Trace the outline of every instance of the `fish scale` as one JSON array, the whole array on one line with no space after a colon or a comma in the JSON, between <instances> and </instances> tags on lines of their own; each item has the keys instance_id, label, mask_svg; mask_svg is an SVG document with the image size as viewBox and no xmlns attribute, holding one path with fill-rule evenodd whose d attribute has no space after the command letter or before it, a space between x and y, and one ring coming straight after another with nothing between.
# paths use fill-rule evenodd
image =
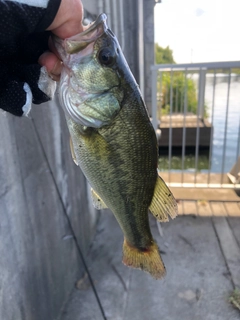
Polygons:
<instances>
[{"instance_id":1,"label":"fish scale","mask_svg":"<svg viewBox=\"0 0 240 320\"><path fill-rule=\"evenodd\" d=\"M70 126L71 137L74 137L75 152L78 163L84 173L88 178L93 188L101 197L110 209L115 212L119 212L116 216L124 232L125 236L133 245L137 245L143 247L150 245L152 238L148 224L148 208L152 200L157 173L156 169L157 163L157 145L154 131L152 127L138 111L140 103L136 100L131 102L131 109L123 105L120 113L111 125L99 130L91 129L84 136L79 130L79 126L73 122ZM130 215L135 228L129 228L129 221L126 221L125 215ZM136 133L135 122L138 124ZM76 145L81 143L81 149ZM136 234L141 236L135 237ZM135 117L135 121L131 120ZM122 211L124 214L122 218Z\"/></svg>"},{"instance_id":2,"label":"fish scale","mask_svg":"<svg viewBox=\"0 0 240 320\"><path fill-rule=\"evenodd\" d=\"M123 253L123 263L129 266L141 269L148 272L157 279L162 277L165 273L165 268L161 259L158 247L152 236L149 224L148 214L149 210L160 221L168 221L168 214L173 218L177 215L177 204L171 192L163 181L158 175L157 167L158 159L158 149L156 135L151 123L138 86L129 68L116 38L106 25L106 17L103 13L88 29L81 34L66 40L55 39L55 43L62 58L67 71L62 73L59 92L62 105L64 109L72 143L73 159L80 167L92 187L93 203L97 209L109 208L115 216L124 234Z\"/></svg>"}]
</instances>

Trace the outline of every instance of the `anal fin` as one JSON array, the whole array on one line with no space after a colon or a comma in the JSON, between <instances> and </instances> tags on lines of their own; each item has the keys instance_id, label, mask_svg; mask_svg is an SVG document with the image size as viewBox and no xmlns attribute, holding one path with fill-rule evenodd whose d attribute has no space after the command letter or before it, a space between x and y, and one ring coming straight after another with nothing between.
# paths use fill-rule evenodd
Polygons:
<instances>
[{"instance_id":1,"label":"anal fin","mask_svg":"<svg viewBox=\"0 0 240 320\"><path fill-rule=\"evenodd\" d=\"M91 193L93 205L97 210L106 209L108 208L104 202L98 194L91 188Z\"/></svg>"},{"instance_id":2,"label":"anal fin","mask_svg":"<svg viewBox=\"0 0 240 320\"><path fill-rule=\"evenodd\" d=\"M173 219L177 216L178 212L178 208L177 203L172 193L169 189L166 184L160 176L158 176L156 183L153 197L149 210L158 221L165 222L169 221L168 215L169 216Z\"/></svg>"}]
</instances>

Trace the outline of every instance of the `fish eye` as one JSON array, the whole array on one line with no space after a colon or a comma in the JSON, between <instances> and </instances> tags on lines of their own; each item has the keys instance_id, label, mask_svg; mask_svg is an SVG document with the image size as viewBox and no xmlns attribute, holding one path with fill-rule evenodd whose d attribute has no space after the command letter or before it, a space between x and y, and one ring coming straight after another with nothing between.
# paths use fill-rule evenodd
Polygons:
<instances>
[{"instance_id":1,"label":"fish eye","mask_svg":"<svg viewBox=\"0 0 240 320\"><path fill-rule=\"evenodd\" d=\"M107 66L111 66L115 63L116 57L115 52L109 48L105 48L101 50L100 50L98 54L98 59L101 64Z\"/></svg>"}]
</instances>

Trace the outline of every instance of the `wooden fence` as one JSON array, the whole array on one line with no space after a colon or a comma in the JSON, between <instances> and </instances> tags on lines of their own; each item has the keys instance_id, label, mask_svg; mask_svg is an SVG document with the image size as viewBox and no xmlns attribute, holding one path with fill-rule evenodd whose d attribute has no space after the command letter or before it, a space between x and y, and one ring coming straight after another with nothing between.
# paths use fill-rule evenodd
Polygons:
<instances>
[{"instance_id":1,"label":"wooden fence","mask_svg":"<svg viewBox=\"0 0 240 320\"><path fill-rule=\"evenodd\" d=\"M15 319L22 320L37 320L56 319L74 284L85 273L79 254L79 249L85 254L92 239L97 216L88 199L88 192L87 183L79 168L72 161L69 148L69 135L62 109L55 102L33 107L30 118L18 118L0 111L0 276L0 319L5 320Z\"/></svg>"}]
</instances>

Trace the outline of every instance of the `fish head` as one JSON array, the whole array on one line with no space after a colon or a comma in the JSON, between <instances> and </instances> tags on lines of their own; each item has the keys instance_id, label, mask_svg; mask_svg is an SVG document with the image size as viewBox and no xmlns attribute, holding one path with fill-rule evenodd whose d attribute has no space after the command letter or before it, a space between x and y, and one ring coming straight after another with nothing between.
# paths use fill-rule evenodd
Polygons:
<instances>
[{"instance_id":1,"label":"fish head","mask_svg":"<svg viewBox=\"0 0 240 320\"><path fill-rule=\"evenodd\" d=\"M56 38L54 39L55 45L63 62L63 70L61 75L59 95L61 103L65 111L70 118L76 122L84 126L96 128L100 128L111 123L120 110L124 95L122 81L128 76L130 71L116 37L107 26L106 21L107 18L105 14L101 14L93 24L88 27L85 31L73 37L63 40Z\"/></svg>"}]
</instances>

